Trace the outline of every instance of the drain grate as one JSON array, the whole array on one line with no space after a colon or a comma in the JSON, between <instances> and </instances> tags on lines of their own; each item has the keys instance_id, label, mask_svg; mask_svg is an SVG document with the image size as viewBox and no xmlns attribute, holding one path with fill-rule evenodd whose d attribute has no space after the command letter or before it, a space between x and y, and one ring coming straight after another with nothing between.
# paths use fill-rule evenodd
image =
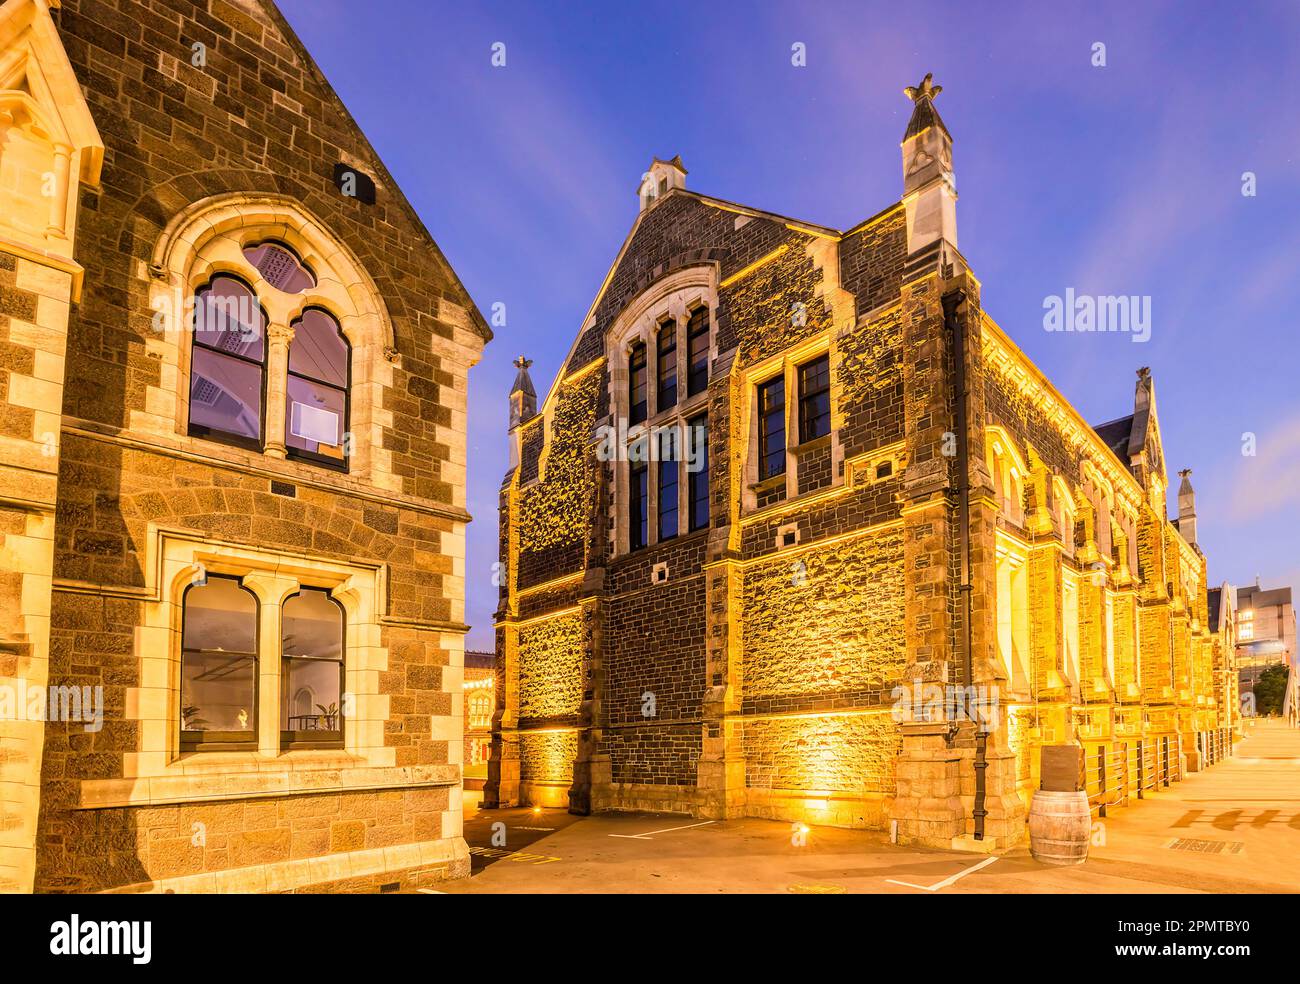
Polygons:
<instances>
[{"instance_id":1,"label":"drain grate","mask_svg":"<svg viewBox=\"0 0 1300 984\"><path fill-rule=\"evenodd\" d=\"M1239 854L1245 845L1241 842L1208 840L1187 838L1174 838L1165 845L1168 849L1202 853L1225 854Z\"/></svg>"}]
</instances>

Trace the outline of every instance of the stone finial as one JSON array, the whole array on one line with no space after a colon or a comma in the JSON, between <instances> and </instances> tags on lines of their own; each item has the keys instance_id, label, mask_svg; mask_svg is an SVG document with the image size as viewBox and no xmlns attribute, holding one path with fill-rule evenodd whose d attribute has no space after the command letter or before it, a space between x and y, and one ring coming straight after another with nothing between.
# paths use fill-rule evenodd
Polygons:
<instances>
[{"instance_id":1,"label":"stone finial","mask_svg":"<svg viewBox=\"0 0 1300 984\"><path fill-rule=\"evenodd\" d=\"M938 241L955 251L958 243L955 205L957 197L955 173L953 167L953 139L934 106L934 100L944 87L932 84L932 73L927 73L918 85L904 88L903 93L913 102L913 109L901 144L904 200L907 211L908 255L916 255Z\"/></svg>"},{"instance_id":2,"label":"stone finial","mask_svg":"<svg viewBox=\"0 0 1300 984\"><path fill-rule=\"evenodd\" d=\"M1178 492L1178 527L1185 540L1192 546L1197 546L1197 521L1195 499L1195 494L1190 479L1192 472L1191 468L1184 468L1177 473L1182 479Z\"/></svg>"},{"instance_id":3,"label":"stone finial","mask_svg":"<svg viewBox=\"0 0 1300 984\"><path fill-rule=\"evenodd\" d=\"M510 407L510 427L512 428L534 416L537 411L536 391L527 370L534 362L521 354L512 364L518 369L509 397Z\"/></svg>"},{"instance_id":4,"label":"stone finial","mask_svg":"<svg viewBox=\"0 0 1300 984\"><path fill-rule=\"evenodd\" d=\"M1150 367L1142 367L1137 370L1137 377L1140 379L1146 379L1150 378L1151 372Z\"/></svg>"},{"instance_id":5,"label":"stone finial","mask_svg":"<svg viewBox=\"0 0 1300 984\"><path fill-rule=\"evenodd\" d=\"M903 93L916 104L922 99L932 99L942 92L942 86L931 85L932 73L927 73L919 85L904 87Z\"/></svg>"}]
</instances>

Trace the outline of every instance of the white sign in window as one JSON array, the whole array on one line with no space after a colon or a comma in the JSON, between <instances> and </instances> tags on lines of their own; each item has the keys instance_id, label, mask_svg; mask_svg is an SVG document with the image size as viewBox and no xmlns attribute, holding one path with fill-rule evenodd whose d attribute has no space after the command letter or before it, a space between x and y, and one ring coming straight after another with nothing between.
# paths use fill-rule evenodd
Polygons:
<instances>
[{"instance_id":1,"label":"white sign in window","mask_svg":"<svg viewBox=\"0 0 1300 984\"><path fill-rule=\"evenodd\" d=\"M326 409L293 402L292 406L290 428L291 434L304 440L327 445L338 445L338 414Z\"/></svg>"}]
</instances>

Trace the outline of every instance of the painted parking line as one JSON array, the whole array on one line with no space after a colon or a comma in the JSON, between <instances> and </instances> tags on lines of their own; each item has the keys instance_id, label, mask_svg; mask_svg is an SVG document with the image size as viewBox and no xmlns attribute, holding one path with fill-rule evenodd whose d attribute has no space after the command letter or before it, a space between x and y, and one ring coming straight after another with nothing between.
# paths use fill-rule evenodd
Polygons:
<instances>
[{"instance_id":1,"label":"painted parking line","mask_svg":"<svg viewBox=\"0 0 1300 984\"><path fill-rule=\"evenodd\" d=\"M416 890L422 894L441 894L445 895L447 893L427 888L423 888Z\"/></svg>"},{"instance_id":2,"label":"painted parking line","mask_svg":"<svg viewBox=\"0 0 1300 984\"><path fill-rule=\"evenodd\" d=\"M539 865L561 861L562 859L558 857L519 851L509 851L501 848L472 846L468 849L470 854L494 859Z\"/></svg>"},{"instance_id":3,"label":"painted parking line","mask_svg":"<svg viewBox=\"0 0 1300 984\"><path fill-rule=\"evenodd\" d=\"M984 860L950 877L930 886L924 886L893 879L886 879L887 882L930 892L937 891L953 884L961 878L994 863L999 858L993 857Z\"/></svg>"},{"instance_id":4,"label":"painted parking line","mask_svg":"<svg viewBox=\"0 0 1300 984\"><path fill-rule=\"evenodd\" d=\"M690 829L714 823L715 821L711 820L700 823L652 831L636 835L610 834L608 836L616 838L649 840L655 835L687 829Z\"/></svg>"}]
</instances>

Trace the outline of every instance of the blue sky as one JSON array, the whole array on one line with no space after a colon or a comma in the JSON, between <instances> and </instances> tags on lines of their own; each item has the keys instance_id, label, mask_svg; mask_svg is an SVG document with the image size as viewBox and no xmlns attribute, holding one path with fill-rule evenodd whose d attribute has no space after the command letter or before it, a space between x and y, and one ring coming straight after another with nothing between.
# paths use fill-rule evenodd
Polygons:
<instances>
[{"instance_id":1,"label":"blue sky","mask_svg":"<svg viewBox=\"0 0 1300 984\"><path fill-rule=\"evenodd\" d=\"M899 145L911 106L900 91L931 70L944 89L936 104L954 137L960 247L984 285L983 306L1088 419L1096 424L1131 412L1136 368L1152 366L1169 471L1191 466L1211 582L1300 583L1300 386L1297 381L1297 289L1300 283L1300 5L1293 3L882 4L854 3L447 3L428 0L281 0L280 5L486 314L501 301L508 320L471 376L468 593L469 648L491 648L497 490L507 465L506 396L520 351L534 359L533 378L544 395L637 211L635 187L652 156L682 155L691 189L836 228L847 228L898 199L902 186ZM1123 334L1053 334L1042 329L1044 297L1080 292L1150 296L1153 331L1144 345ZM790 64L795 42L806 46L806 67ZM496 42L505 44L506 66L490 64ZM1256 435L1256 456L1241 454L1246 432ZM1241 194L1246 171L1255 174L1256 195ZM1105 67L1092 66L1096 42L1105 44Z\"/></svg>"}]
</instances>

